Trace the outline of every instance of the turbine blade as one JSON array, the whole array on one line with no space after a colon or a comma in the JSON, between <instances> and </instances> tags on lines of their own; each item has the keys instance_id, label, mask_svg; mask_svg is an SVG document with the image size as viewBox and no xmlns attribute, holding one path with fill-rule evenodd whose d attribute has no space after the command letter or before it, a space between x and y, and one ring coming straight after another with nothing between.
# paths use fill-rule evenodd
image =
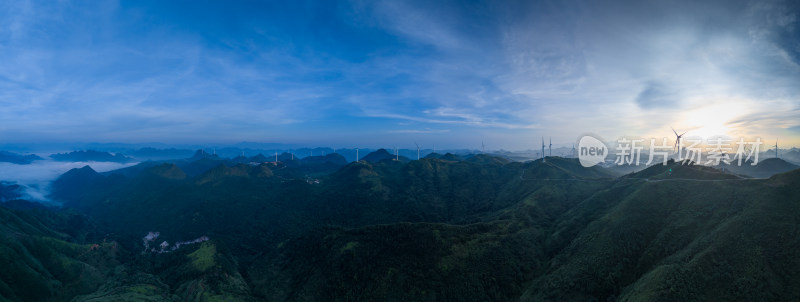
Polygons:
<instances>
[{"instance_id":1,"label":"turbine blade","mask_svg":"<svg viewBox=\"0 0 800 302\"><path fill-rule=\"evenodd\" d=\"M676 136L678 136L677 132L673 129L675 128L671 128L673 132L674 132Z\"/></svg>"}]
</instances>

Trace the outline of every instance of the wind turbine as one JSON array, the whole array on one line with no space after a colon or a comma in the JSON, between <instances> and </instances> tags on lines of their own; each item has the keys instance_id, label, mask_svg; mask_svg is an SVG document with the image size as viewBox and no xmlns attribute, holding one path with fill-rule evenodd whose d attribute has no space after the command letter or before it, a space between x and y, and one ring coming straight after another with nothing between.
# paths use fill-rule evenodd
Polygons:
<instances>
[{"instance_id":1,"label":"wind turbine","mask_svg":"<svg viewBox=\"0 0 800 302\"><path fill-rule=\"evenodd\" d=\"M542 136L542 162L545 162L545 144Z\"/></svg>"},{"instance_id":2,"label":"wind turbine","mask_svg":"<svg viewBox=\"0 0 800 302\"><path fill-rule=\"evenodd\" d=\"M485 153L485 145L483 141L482 140L481 146L482 144L482 149L481 153Z\"/></svg>"},{"instance_id":3,"label":"wind turbine","mask_svg":"<svg viewBox=\"0 0 800 302\"><path fill-rule=\"evenodd\" d=\"M681 139L683 135L685 135L688 131L685 132L679 135L678 134L675 130L674 128L671 128L676 136L676 141L674 147L674 151L678 148L680 147L680 139Z\"/></svg>"},{"instance_id":4,"label":"wind turbine","mask_svg":"<svg viewBox=\"0 0 800 302\"><path fill-rule=\"evenodd\" d=\"M417 160L421 159L420 158L420 149L419 145L415 142L415 144L417 148Z\"/></svg>"},{"instance_id":5,"label":"wind turbine","mask_svg":"<svg viewBox=\"0 0 800 302\"><path fill-rule=\"evenodd\" d=\"M574 146L574 143L571 151L571 155L573 159L574 158L576 157L576 150Z\"/></svg>"},{"instance_id":6,"label":"wind turbine","mask_svg":"<svg viewBox=\"0 0 800 302\"><path fill-rule=\"evenodd\" d=\"M778 158L778 140L776 137L775 150L775 158Z\"/></svg>"},{"instance_id":7,"label":"wind turbine","mask_svg":"<svg viewBox=\"0 0 800 302\"><path fill-rule=\"evenodd\" d=\"M397 161L399 160L398 149L397 147L394 147L395 155L396 156L395 160Z\"/></svg>"},{"instance_id":8,"label":"wind turbine","mask_svg":"<svg viewBox=\"0 0 800 302\"><path fill-rule=\"evenodd\" d=\"M552 139L550 136L549 149L549 156L553 157L552 156Z\"/></svg>"},{"instance_id":9,"label":"wind turbine","mask_svg":"<svg viewBox=\"0 0 800 302\"><path fill-rule=\"evenodd\" d=\"M728 156L727 152L725 150L721 150L721 155L722 161L724 164L726 159L727 161ZM721 165L721 171L724 172L725 172L725 165Z\"/></svg>"},{"instance_id":10,"label":"wind turbine","mask_svg":"<svg viewBox=\"0 0 800 302\"><path fill-rule=\"evenodd\" d=\"M359 160L359 156L358 154L359 148L356 148L356 162L360 161Z\"/></svg>"}]
</instances>

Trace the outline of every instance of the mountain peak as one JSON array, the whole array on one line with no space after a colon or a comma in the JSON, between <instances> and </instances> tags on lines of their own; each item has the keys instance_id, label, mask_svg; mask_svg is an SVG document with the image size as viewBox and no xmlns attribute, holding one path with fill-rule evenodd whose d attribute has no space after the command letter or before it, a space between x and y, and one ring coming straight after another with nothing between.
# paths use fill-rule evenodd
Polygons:
<instances>
[{"instance_id":1,"label":"mountain peak","mask_svg":"<svg viewBox=\"0 0 800 302\"><path fill-rule=\"evenodd\" d=\"M385 149L381 148L381 149L372 152L361 158L361 160L372 163L377 163L381 161L388 160L393 160L396 158L394 154L391 153ZM411 160L403 156L399 156L398 159L402 162L406 162Z\"/></svg>"},{"instance_id":2,"label":"mountain peak","mask_svg":"<svg viewBox=\"0 0 800 302\"><path fill-rule=\"evenodd\" d=\"M496 156L494 156L486 154L478 154L474 156L465 161L483 164L497 164L502 165L506 164L510 162L508 159Z\"/></svg>"},{"instance_id":3,"label":"mountain peak","mask_svg":"<svg viewBox=\"0 0 800 302\"><path fill-rule=\"evenodd\" d=\"M266 156L260 153L255 156L251 157L250 160L252 162L256 162L260 163L261 162L266 162L271 160L266 157ZM274 161L274 158L273 159Z\"/></svg>"},{"instance_id":4,"label":"mountain peak","mask_svg":"<svg viewBox=\"0 0 800 302\"><path fill-rule=\"evenodd\" d=\"M440 157L440 159L450 161L460 161L464 160L461 156L448 152Z\"/></svg>"},{"instance_id":5,"label":"mountain peak","mask_svg":"<svg viewBox=\"0 0 800 302\"><path fill-rule=\"evenodd\" d=\"M95 170L88 165L84 165L83 167L79 168L74 168L68 171L67 173L71 173L70 172L74 173L78 173L86 175L92 174L90 175L98 174Z\"/></svg>"},{"instance_id":6,"label":"mountain peak","mask_svg":"<svg viewBox=\"0 0 800 302\"><path fill-rule=\"evenodd\" d=\"M264 164L256 166L252 166L244 164L237 164L233 166L228 166L224 164L220 164L197 177L196 182L198 184L202 184L218 180L229 177L251 177L262 178L269 177L273 175L272 171Z\"/></svg>"},{"instance_id":7,"label":"mountain peak","mask_svg":"<svg viewBox=\"0 0 800 302\"><path fill-rule=\"evenodd\" d=\"M433 152L428 154L423 158L433 158L438 159L442 157L444 155L437 153Z\"/></svg>"}]
</instances>

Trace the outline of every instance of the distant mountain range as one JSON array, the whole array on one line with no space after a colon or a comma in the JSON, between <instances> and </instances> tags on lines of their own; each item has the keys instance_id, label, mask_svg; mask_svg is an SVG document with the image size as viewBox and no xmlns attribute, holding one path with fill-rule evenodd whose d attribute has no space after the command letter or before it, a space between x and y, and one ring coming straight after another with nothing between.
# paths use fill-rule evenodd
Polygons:
<instances>
[{"instance_id":1,"label":"distant mountain range","mask_svg":"<svg viewBox=\"0 0 800 302\"><path fill-rule=\"evenodd\" d=\"M0 162L6 162L15 164L19 164L23 165L32 163L34 161L38 160L42 160L42 158L34 154L29 154L25 155L6 151L0 151Z\"/></svg>"},{"instance_id":2,"label":"distant mountain range","mask_svg":"<svg viewBox=\"0 0 800 302\"><path fill-rule=\"evenodd\" d=\"M67 153L59 153L50 155L49 157L56 161L73 162L85 162L89 161L104 162L111 162L124 163L132 161L133 159L129 157L122 154L113 154L106 152L102 152L90 150L84 151L74 151Z\"/></svg>"},{"instance_id":3,"label":"distant mountain range","mask_svg":"<svg viewBox=\"0 0 800 302\"><path fill-rule=\"evenodd\" d=\"M158 149L150 147L142 148L130 151L128 154L138 159L173 159L184 158L188 157L192 155L192 151L187 149L178 149L174 148L164 149Z\"/></svg>"}]
</instances>

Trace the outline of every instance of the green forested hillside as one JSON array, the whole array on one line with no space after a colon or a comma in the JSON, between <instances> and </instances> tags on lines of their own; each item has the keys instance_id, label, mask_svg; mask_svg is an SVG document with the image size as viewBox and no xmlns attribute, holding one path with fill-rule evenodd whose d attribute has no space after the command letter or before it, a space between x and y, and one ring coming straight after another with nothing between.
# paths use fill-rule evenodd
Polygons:
<instances>
[{"instance_id":1,"label":"green forested hillside","mask_svg":"<svg viewBox=\"0 0 800 302\"><path fill-rule=\"evenodd\" d=\"M93 292L112 272L117 263L116 258L117 250L115 244L108 242L89 243L76 240L87 231L80 217L54 214L41 210L18 211L0 207L0 262L2 266L0 273L0 297L14 301L41 301L68 300L76 295ZM75 236L65 233L62 229L69 229Z\"/></svg>"},{"instance_id":2,"label":"green forested hillside","mask_svg":"<svg viewBox=\"0 0 800 302\"><path fill-rule=\"evenodd\" d=\"M602 168L582 168L576 160L553 157L523 164L481 154L465 159L426 158L407 162L390 160L353 162L325 176L289 165L246 165L220 160L217 165L195 173L186 173L180 165L162 164L141 167L135 172L97 174L89 168L70 171L53 184L53 198L86 216L83 233L47 235L65 242L114 242L117 253L97 265L97 278L68 296L94 301L147 297L154 300L377 301L596 301L766 300L781 301L798 299L798 223L800 216L800 169L765 179L748 179L714 169L671 162L668 166L655 166L615 179ZM151 232L161 232L152 245L209 237L172 251L145 250L142 237ZM187 167L202 167L210 158L199 158L200 164L184 163ZM29 236L42 236L36 228L23 232ZM31 280L50 280L57 277L39 276ZM70 300L65 296L48 296L56 300ZM5 275L2 282L18 282ZM62 252L79 262L83 258ZM29 291L12 297L28 297Z\"/></svg>"},{"instance_id":3,"label":"green forested hillside","mask_svg":"<svg viewBox=\"0 0 800 302\"><path fill-rule=\"evenodd\" d=\"M767 158L759 161L754 165L752 161L743 161L741 165L736 161L733 161L729 164L722 164L720 168L730 172L749 177L766 178L778 173L782 173L800 168L796 165L779 158Z\"/></svg>"}]
</instances>

